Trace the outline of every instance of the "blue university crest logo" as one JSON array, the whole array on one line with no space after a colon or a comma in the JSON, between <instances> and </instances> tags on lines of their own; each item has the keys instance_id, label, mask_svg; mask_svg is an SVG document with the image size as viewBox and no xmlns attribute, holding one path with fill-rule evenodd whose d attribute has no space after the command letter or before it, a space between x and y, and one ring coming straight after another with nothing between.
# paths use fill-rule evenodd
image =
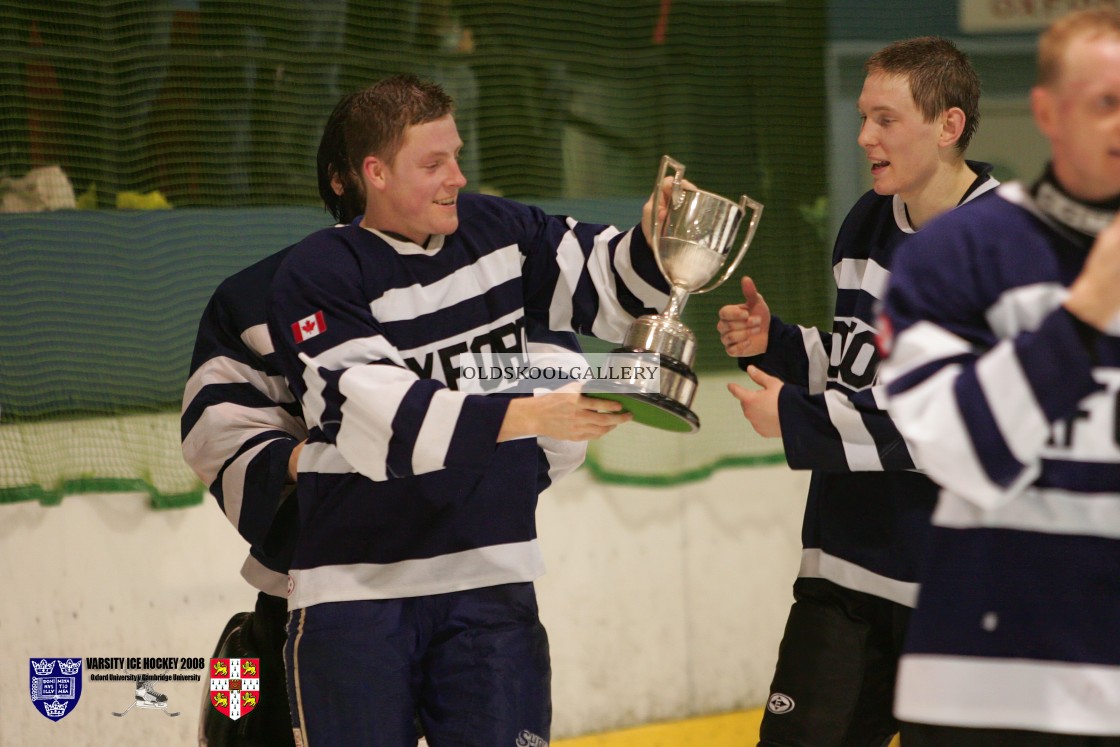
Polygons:
<instances>
[{"instance_id":1,"label":"blue university crest logo","mask_svg":"<svg viewBox=\"0 0 1120 747\"><path fill-rule=\"evenodd\" d=\"M44 716L56 722L71 712L80 698L82 686L82 657L54 658L30 659L30 690L32 703Z\"/></svg>"}]
</instances>

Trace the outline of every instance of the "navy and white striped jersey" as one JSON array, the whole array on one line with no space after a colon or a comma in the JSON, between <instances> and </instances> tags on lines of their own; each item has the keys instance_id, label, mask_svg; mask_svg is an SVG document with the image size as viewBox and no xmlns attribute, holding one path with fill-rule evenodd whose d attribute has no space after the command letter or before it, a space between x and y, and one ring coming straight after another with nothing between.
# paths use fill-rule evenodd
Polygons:
<instances>
[{"instance_id":1,"label":"navy and white striped jersey","mask_svg":"<svg viewBox=\"0 0 1120 747\"><path fill-rule=\"evenodd\" d=\"M523 352L527 326L620 340L636 314L656 312L667 301L667 288L641 231L582 224L510 201L482 195L459 194L459 230L447 236L433 236L427 248L358 226L316 232L296 246L279 269L270 293L269 326L281 369L302 403L311 433L299 461L300 534L292 566L289 607L295 609L325 602L427 595L535 579L543 572L535 525L537 455L533 439L495 442L510 399L504 396L470 395L457 391L456 356L466 352Z\"/></svg>"},{"instance_id":2,"label":"navy and white striped jersey","mask_svg":"<svg viewBox=\"0 0 1120 747\"><path fill-rule=\"evenodd\" d=\"M293 485L286 478L291 450L308 435L301 408L276 366L273 346L267 330L266 301L268 288L289 247L225 279L214 293L201 317L181 412L181 437L185 461L205 483L232 524L250 544L250 553L241 571L244 578L256 588L276 596L286 596L289 568L299 526ZM539 491L583 464L587 444L539 437L537 487ZM575 335L529 325L529 352L579 351Z\"/></svg>"},{"instance_id":3,"label":"navy and white striped jersey","mask_svg":"<svg viewBox=\"0 0 1120 747\"><path fill-rule=\"evenodd\" d=\"M914 233L901 198L868 192L852 207L837 236L833 254L833 270L837 291L832 332L788 324L772 316L766 353L740 361L742 365L755 364L785 381L779 396L779 416L786 459L792 469L813 469L802 533L803 551L799 577L823 578L841 586L913 607L916 598L918 562L937 490L918 470L904 441L886 411L885 392L878 379L877 318L896 249ZM969 161L970 167L979 175L961 201L962 205L991 192L998 183L990 177L991 165Z\"/></svg>"},{"instance_id":4,"label":"navy and white striped jersey","mask_svg":"<svg viewBox=\"0 0 1120 747\"><path fill-rule=\"evenodd\" d=\"M295 487L287 482L288 463L292 450L307 434L300 406L275 366L273 347L266 327L265 300L269 283L288 250L276 253L224 280L210 299L200 322L181 411L181 434L184 459L206 485L230 521L250 544L250 553L241 573L254 587L279 597L287 594L287 574L298 526L295 501L288 498Z\"/></svg>"},{"instance_id":5,"label":"navy and white striped jersey","mask_svg":"<svg viewBox=\"0 0 1120 747\"><path fill-rule=\"evenodd\" d=\"M882 369L892 416L925 470L942 488L936 507L918 608L914 611L898 680L896 714L906 721L956 726L1016 728L1055 733L1120 736L1120 421L1120 319L1103 335L1077 320L1061 306L1089 251L1094 230L1079 233L1068 226L1070 218L1099 231L1116 213L1078 205L1045 179L1034 196L1016 183L1000 187L995 198L940 218L907 245L897 258L884 312L893 330L892 350Z\"/></svg>"}]
</instances>

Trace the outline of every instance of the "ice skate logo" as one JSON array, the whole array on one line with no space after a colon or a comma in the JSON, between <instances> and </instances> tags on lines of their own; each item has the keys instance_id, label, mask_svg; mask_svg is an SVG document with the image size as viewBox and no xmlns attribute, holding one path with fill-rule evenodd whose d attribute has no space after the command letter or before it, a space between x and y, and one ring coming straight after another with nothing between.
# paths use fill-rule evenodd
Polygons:
<instances>
[{"instance_id":1,"label":"ice skate logo","mask_svg":"<svg viewBox=\"0 0 1120 747\"><path fill-rule=\"evenodd\" d=\"M516 744L517 747L548 747L548 741L542 737L527 730L522 730L517 737Z\"/></svg>"},{"instance_id":2,"label":"ice skate logo","mask_svg":"<svg viewBox=\"0 0 1120 747\"><path fill-rule=\"evenodd\" d=\"M114 716L123 717L135 707L161 711L170 717L178 717L181 712L168 712L168 697L155 689L149 680L138 678L135 683L133 704L122 712L113 712Z\"/></svg>"},{"instance_id":3,"label":"ice skate logo","mask_svg":"<svg viewBox=\"0 0 1120 747\"><path fill-rule=\"evenodd\" d=\"M775 714L779 715L787 713L791 711L795 708L795 704L792 698L782 693L772 693L767 703L767 710Z\"/></svg>"},{"instance_id":4,"label":"ice skate logo","mask_svg":"<svg viewBox=\"0 0 1120 747\"><path fill-rule=\"evenodd\" d=\"M210 702L219 712L235 721L252 711L260 702L260 659L240 658L210 659Z\"/></svg>"},{"instance_id":5,"label":"ice skate logo","mask_svg":"<svg viewBox=\"0 0 1120 747\"><path fill-rule=\"evenodd\" d=\"M39 660L29 659L30 692L33 705L47 718L56 722L72 711L80 698L82 687L82 657L52 658L41 657Z\"/></svg>"}]
</instances>

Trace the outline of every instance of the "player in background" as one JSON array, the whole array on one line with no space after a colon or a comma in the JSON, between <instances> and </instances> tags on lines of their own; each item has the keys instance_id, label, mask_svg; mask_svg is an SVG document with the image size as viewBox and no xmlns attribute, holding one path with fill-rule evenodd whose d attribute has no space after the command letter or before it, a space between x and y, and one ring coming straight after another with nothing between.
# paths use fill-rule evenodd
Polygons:
<instances>
[{"instance_id":1,"label":"player in background","mask_svg":"<svg viewBox=\"0 0 1120 747\"><path fill-rule=\"evenodd\" d=\"M206 485L230 521L251 546L241 574L259 592L254 612L237 612L223 629L214 656L260 658L260 704L243 719L231 720L211 705L207 686L199 726L199 745L214 747L246 747L259 744L294 745L282 658L287 612L287 574L298 529L294 492L297 459L307 432L302 410L275 365L273 347L266 328L265 301L270 280L289 249L282 250L225 279L214 293L201 318L184 397L181 422L184 459ZM361 212L343 190L345 155L342 127L351 97L343 98L329 116L318 150L317 167L320 194L335 220L345 225Z\"/></svg>"},{"instance_id":2,"label":"player in background","mask_svg":"<svg viewBox=\"0 0 1120 747\"><path fill-rule=\"evenodd\" d=\"M285 249L231 276L219 286L202 315L183 404L182 431L184 458L214 494L226 515L251 546L241 574L259 593L254 611L236 613L223 630L214 655L261 658L261 700L251 716L234 721L219 713L204 694L199 743L211 747L248 747L260 744L280 746L294 744L282 659L287 613L287 575L298 527L294 491L299 451L307 434L301 408L275 365L273 348L266 327L265 301L269 283L289 249ZM340 225L347 225L360 216L364 206L347 159L343 126L355 93L342 98L328 119L318 148L317 167L319 192L325 206ZM583 464L586 443L539 438L537 486L540 491ZM528 349L535 352L580 351L575 336L538 331L530 334Z\"/></svg>"},{"instance_id":3,"label":"player in background","mask_svg":"<svg viewBox=\"0 0 1120 747\"><path fill-rule=\"evenodd\" d=\"M1070 14L1055 21L1040 37L1037 84L1031 91L1032 114L1050 145L1050 165L1034 184L1006 184L989 200L937 220L900 250L884 307L893 338L883 369L890 413L925 471L941 486L916 609L900 664L896 708L905 747L1114 747L1120 744L1120 481L1120 219L1120 10L1103 8Z\"/></svg>"},{"instance_id":4,"label":"player in background","mask_svg":"<svg viewBox=\"0 0 1120 747\"><path fill-rule=\"evenodd\" d=\"M920 472L886 411L878 375L877 316L896 250L938 214L990 194L996 184L987 165L963 157L978 124L979 80L969 60L948 39L921 37L892 43L869 58L858 106L862 122L858 142L868 160L874 186L852 207L839 232L833 252L833 272L838 292L831 331L786 324L772 313L750 277L742 278L744 303L721 308L717 327L728 354L736 357L760 390L728 385L754 429L765 437L781 437L788 466L813 471L802 531L802 559L760 735L760 746L881 747L899 728L892 715L893 686L906 623L917 596L918 564L937 490Z\"/></svg>"},{"instance_id":5,"label":"player in background","mask_svg":"<svg viewBox=\"0 0 1120 747\"><path fill-rule=\"evenodd\" d=\"M363 91L345 130L351 160L366 193L362 224L314 233L291 250L270 290L269 327L286 380L302 402L311 434L301 456L298 483L301 525L293 566L286 662L293 719L302 736L322 744L411 745L415 740L412 714L418 710L431 743L490 745L547 743L551 718L549 653L532 582L544 571L535 528L536 480L535 435L586 442L631 419L613 403L571 392L519 398L466 394L456 390L455 355L472 350L524 352L524 329L536 325L560 333L578 332L618 341L638 314L655 312L667 301L667 289L644 234L651 220L652 201L646 203L641 227L627 231L577 222L502 198L465 193L452 101L438 86L411 76L393 76Z\"/></svg>"}]
</instances>

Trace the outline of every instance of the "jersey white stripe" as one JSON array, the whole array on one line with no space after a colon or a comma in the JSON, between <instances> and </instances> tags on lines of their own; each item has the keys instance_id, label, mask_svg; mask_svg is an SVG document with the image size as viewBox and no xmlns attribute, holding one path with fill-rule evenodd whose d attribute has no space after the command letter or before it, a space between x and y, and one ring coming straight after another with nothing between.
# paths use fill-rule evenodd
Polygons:
<instances>
[{"instance_id":1,"label":"jersey white stripe","mask_svg":"<svg viewBox=\"0 0 1120 747\"><path fill-rule=\"evenodd\" d=\"M890 355L880 367L879 378L888 385L909 372L939 360L975 352L969 342L928 321L921 321L916 323L895 338Z\"/></svg>"},{"instance_id":2,"label":"jersey white stripe","mask_svg":"<svg viewBox=\"0 0 1120 747\"><path fill-rule=\"evenodd\" d=\"M271 439L249 449L228 465L222 475L222 492L225 514L234 527L238 527L243 500L246 475L247 470L251 462L268 444L280 439Z\"/></svg>"},{"instance_id":3,"label":"jersey white stripe","mask_svg":"<svg viewBox=\"0 0 1120 747\"><path fill-rule=\"evenodd\" d=\"M389 290L369 304L374 319L383 322L408 321L434 309L445 309L455 304L480 296L491 289L520 276L520 252L514 243L481 257L471 265L461 268L437 281L425 286L417 285Z\"/></svg>"},{"instance_id":4,"label":"jersey white stripe","mask_svg":"<svg viewBox=\"0 0 1120 747\"><path fill-rule=\"evenodd\" d=\"M446 458L465 399L460 393L443 390L435 393L431 400L414 445L412 467L414 475L442 469L446 462Z\"/></svg>"},{"instance_id":5,"label":"jersey white stripe","mask_svg":"<svg viewBox=\"0 0 1120 747\"><path fill-rule=\"evenodd\" d=\"M263 357L274 352L274 347L266 324L262 323L248 328L241 333L240 338L247 347L254 352Z\"/></svg>"},{"instance_id":6,"label":"jersey white stripe","mask_svg":"<svg viewBox=\"0 0 1120 747\"><path fill-rule=\"evenodd\" d=\"M180 415L184 414L203 388L209 385L235 383L249 383L273 402L288 403L295 401L282 376L269 376L251 366L225 356L219 356L208 360L199 366L185 385Z\"/></svg>"},{"instance_id":7,"label":"jersey white stripe","mask_svg":"<svg viewBox=\"0 0 1120 747\"><path fill-rule=\"evenodd\" d=\"M641 230L636 228L624 236L616 246L614 266L623 283L646 308L662 309L667 305L668 295L647 283L634 269L631 252L633 245L632 241L635 231Z\"/></svg>"},{"instance_id":8,"label":"jersey white stripe","mask_svg":"<svg viewBox=\"0 0 1120 747\"><path fill-rule=\"evenodd\" d=\"M598 312L592 326L592 333L600 339L611 341L622 341L633 318L617 301L617 291L614 274L611 267L610 249L607 241L620 233L617 229L609 228L600 233L596 238L595 244L588 262L589 275L599 298ZM569 218L569 225L576 224Z\"/></svg>"},{"instance_id":9,"label":"jersey white stripe","mask_svg":"<svg viewBox=\"0 0 1120 747\"><path fill-rule=\"evenodd\" d=\"M1026 463L1032 460L1049 433L1049 424L1044 416L1018 359L1013 343L1006 339L978 360L975 370L982 391L1004 440L1017 461Z\"/></svg>"},{"instance_id":10,"label":"jersey white stripe","mask_svg":"<svg viewBox=\"0 0 1120 747\"><path fill-rule=\"evenodd\" d=\"M889 403L890 415L904 437L916 461L934 481L959 494L966 495L983 508L993 508L1006 502L1038 476L1040 467L1037 462L1030 463L1007 489L991 481L979 460L954 395L954 383L962 367L954 365L945 367L918 386L893 396Z\"/></svg>"},{"instance_id":11,"label":"jersey white stripe","mask_svg":"<svg viewBox=\"0 0 1120 747\"><path fill-rule=\"evenodd\" d=\"M549 314L549 328L558 331L573 331L571 323L573 310L572 299L575 293L584 265L584 260L582 250L575 236L569 232L561 241L557 249L556 261L559 272L550 305Z\"/></svg>"},{"instance_id":12,"label":"jersey white stripe","mask_svg":"<svg viewBox=\"0 0 1120 747\"><path fill-rule=\"evenodd\" d=\"M1057 283L1038 283L1030 285L1016 287L1003 292L995 303L986 311L985 316L994 333L999 337L1005 339L1013 338L1021 332L1038 330L1043 320L1068 297L1068 289Z\"/></svg>"},{"instance_id":13,"label":"jersey white stripe","mask_svg":"<svg viewBox=\"0 0 1120 747\"><path fill-rule=\"evenodd\" d=\"M207 407L182 443L184 459L207 486L212 484L225 461L239 449L244 442L261 431L275 429L287 432L298 438L305 438L306 432L303 423L279 407L263 408L246 407L231 403L219 403Z\"/></svg>"},{"instance_id":14,"label":"jersey white stripe","mask_svg":"<svg viewBox=\"0 0 1120 747\"><path fill-rule=\"evenodd\" d=\"M896 693L895 716L903 721L977 728L1008 728L1067 734L1114 736L1120 734L1120 667L1111 666L973 657L957 657L908 654L901 659Z\"/></svg>"},{"instance_id":15,"label":"jersey white stripe","mask_svg":"<svg viewBox=\"0 0 1120 747\"><path fill-rule=\"evenodd\" d=\"M890 272L875 261L870 259L854 259L846 258L834 265L833 269L837 290L863 290L878 299L883 299L890 277Z\"/></svg>"},{"instance_id":16,"label":"jersey white stripe","mask_svg":"<svg viewBox=\"0 0 1120 747\"><path fill-rule=\"evenodd\" d=\"M307 443L301 451L298 466L300 472L324 474L347 474L357 472L354 468L343 456L334 444L319 442Z\"/></svg>"},{"instance_id":17,"label":"jersey white stripe","mask_svg":"<svg viewBox=\"0 0 1120 747\"><path fill-rule=\"evenodd\" d=\"M1112 493L1090 494L1030 487L1006 504L987 511L952 493L943 490L933 517L933 523L942 526L961 528L995 527L1051 534L1065 534L1120 539L1120 495Z\"/></svg>"},{"instance_id":18,"label":"jersey white stripe","mask_svg":"<svg viewBox=\"0 0 1120 747\"><path fill-rule=\"evenodd\" d=\"M341 406L341 420L335 441L343 457L359 472L376 481L388 480L387 461L393 420L402 401L417 378L414 374L391 366L373 366L348 369L339 380L339 391L346 399Z\"/></svg>"},{"instance_id":19,"label":"jersey white stripe","mask_svg":"<svg viewBox=\"0 0 1120 747\"><path fill-rule=\"evenodd\" d=\"M909 607L915 607L919 588L917 583L901 581L877 574L851 562L829 554L818 548L807 548L803 550L798 577L807 578L823 578L845 588L873 595Z\"/></svg>"},{"instance_id":20,"label":"jersey white stripe","mask_svg":"<svg viewBox=\"0 0 1120 747\"><path fill-rule=\"evenodd\" d=\"M859 411L852 406L850 399L841 392L835 391L826 391L824 397L830 420L839 433L849 469L853 471L882 471L883 467L878 454L878 447L872 435L867 429Z\"/></svg>"},{"instance_id":21,"label":"jersey white stripe","mask_svg":"<svg viewBox=\"0 0 1120 747\"><path fill-rule=\"evenodd\" d=\"M322 603L366 599L387 599L420 596L490 586L498 584L534 581L545 571L537 540L530 541L485 547L421 559L415 559L386 564L365 563L292 570L293 589L289 599L289 609L293 610Z\"/></svg>"},{"instance_id":22,"label":"jersey white stripe","mask_svg":"<svg viewBox=\"0 0 1120 747\"><path fill-rule=\"evenodd\" d=\"M286 597L288 578L286 574L274 571L266 567L252 555L248 555L241 569L241 576L253 587L270 595L282 598Z\"/></svg>"},{"instance_id":23,"label":"jersey white stripe","mask_svg":"<svg viewBox=\"0 0 1120 747\"><path fill-rule=\"evenodd\" d=\"M382 335L374 335L369 337L349 339L313 357L300 352L299 357L307 367L321 367L330 370L359 367L371 362L385 360L404 367L404 361L396 348Z\"/></svg>"},{"instance_id":24,"label":"jersey white stripe","mask_svg":"<svg viewBox=\"0 0 1120 747\"><path fill-rule=\"evenodd\" d=\"M825 349L818 330L814 328L799 326L808 362L808 389L811 394L819 394L825 391L829 361L828 354Z\"/></svg>"}]
</instances>

